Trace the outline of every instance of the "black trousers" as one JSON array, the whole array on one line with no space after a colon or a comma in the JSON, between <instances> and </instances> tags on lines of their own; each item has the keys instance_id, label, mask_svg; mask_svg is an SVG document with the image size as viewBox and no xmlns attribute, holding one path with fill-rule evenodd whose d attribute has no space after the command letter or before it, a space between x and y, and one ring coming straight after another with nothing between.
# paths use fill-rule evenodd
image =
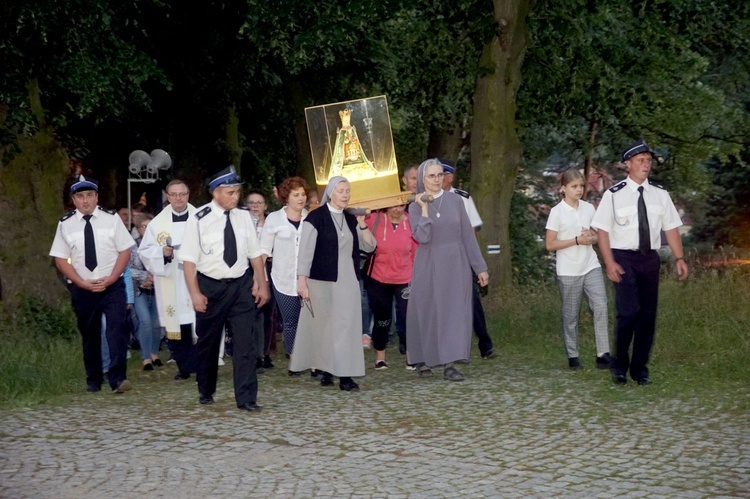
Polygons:
<instances>
[{"instance_id":1,"label":"black trousers","mask_svg":"<svg viewBox=\"0 0 750 499\"><path fill-rule=\"evenodd\" d=\"M654 338L658 295L660 260L657 252L653 250L644 255L639 252L613 249L614 260L625 270L620 283L614 283L616 306L616 328L615 332L616 356L612 369L615 374L625 375L629 368L632 379L646 378L649 374L647 366ZM629 355L629 350L632 341L632 359Z\"/></svg>"},{"instance_id":2,"label":"black trousers","mask_svg":"<svg viewBox=\"0 0 750 499\"><path fill-rule=\"evenodd\" d=\"M262 308L256 309L253 315L252 323L254 343L254 348L256 355L259 360L263 359L265 355L269 355L272 336L272 316L275 305L274 295L271 292L269 300ZM269 283L269 290L273 284L270 280L271 269L270 262L266 261L266 266ZM253 269L250 267L247 271L252 280L254 276Z\"/></svg>"},{"instance_id":3,"label":"black trousers","mask_svg":"<svg viewBox=\"0 0 750 499\"><path fill-rule=\"evenodd\" d=\"M365 286L368 296L370 309L373 313L374 323L372 330L372 340L375 350L381 351L386 349L392 322L393 301L396 300L396 314L401 320L397 320L397 332L400 344L406 345L406 330L398 328L398 323L405 324L408 299L403 295L409 284L392 284L382 283L367 276Z\"/></svg>"},{"instance_id":4,"label":"black trousers","mask_svg":"<svg viewBox=\"0 0 750 499\"><path fill-rule=\"evenodd\" d=\"M485 315L480 295L479 287L476 274L472 271L472 290L473 288L472 299L473 329L478 339L478 346L482 356L486 355L493 347L493 343L488 333Z\"/></svg>"},{"instance_id":5,"label":"black trousers","mask_svg":"<svg viewBox=\"0 0 750 499\"><path fill-rule=\"evenodd\" d=\"M208 300L206 312L196 312L196 325L198 357L197 379L199 392L205 396L212 396L216 389L218 370L218 358L223 327L226 322L232 330L233 352L232 361L235 398L237 406L256 402L258 385L255 367L257 356L255 351L256 339L254 335L256 331L252 324L256 311L252 290L253 281L248 271L244 276L233 280L214 280L198 272L198 283L200 291Z\"/></svg>"},{"instance_id":6,"label":"black trousers","mask_svg":"<svg viewBox=\"0 0 750 499\"><path fill-rule=\"evenodd\" d=\"M196 373L198 364L197 348L193 341L193 337L192 324L180 324L180 334L181 336L179 340L168 340L169 345L180 373L187 374Z\"/></svg>"},{"instance_id":7,"label":"black trousers","mask_svg":"<svg viewBox=\"0 0 750 499\"><path fill-rule=\"evenodd\" d=\"M110 360L110 366L108 372L108 382L113 390L126 378L127 352L129 339L126 327L126 293L123 278L120 278L103 292L90 292L74 285L70 288L73 305L77 318L78 328L82 337L83 349L83 356L88 386L100 387L103 382L101 339L102 315L106 315L106 336L109 348Z\"/></svg>"}]
</instances>

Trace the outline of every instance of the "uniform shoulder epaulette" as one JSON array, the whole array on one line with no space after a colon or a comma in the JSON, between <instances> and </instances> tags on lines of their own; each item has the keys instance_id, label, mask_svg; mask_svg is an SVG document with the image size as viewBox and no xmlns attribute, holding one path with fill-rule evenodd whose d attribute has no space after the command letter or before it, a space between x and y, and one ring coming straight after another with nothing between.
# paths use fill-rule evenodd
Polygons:
<instances>
[{"instance_id":1,"label":"uniform shoulder epaulette","mask_svg":"<svg viewBox=\"0 0 750 499\"><path fill-rule=\"evenodd\" d=\"M59 222L63 222L70 218L74 215L76 210L72 210L64 214L59 220Z\"/></svg>"},{"instance_id":2,"label":"uniform shoulder epaulette","mask_svg":"<svg viewBox=\"0 0 750 499\"><path fill-rule=\"evenodd\" d=\"M210 206L206 206L206 207L196 212L195 217L199 220L203 218L211 212L211 208Z\"/></svg>"},{"instance_id":3,"label":"uniform shoulder epaulette","mask_svg":"<svg viewBox=\"0 0 750 499\"><path fill-rule=\"evenodd\" d=\"M249 211L250 211L248 207L243 205L238 205L237 208L242 210Z\"/></svg>"},{"instance_id":4,"label":"uniform shoulder epaulette","mask_svg":"<svg viewBox=\"0 0 750 499\"><path fill-rule=\"evenodd\" d=\"M100 206L97 208L102 211L111 215L116 215L116 212L113 210L104 208Z\"/></svg>"},{"instance_id":5,"label":"uniform shoulder epaulette","mask_svg":"<svg viewBox=\"0 0 750 499\"><path fill-rule=\"evenodd\" d=\"M649 181L649 185L659 188L663 190L667 190L666 189L663 185L650 182Z\"/></svg>"},{"instance_id":6,"label":"uniform shoulder epaulette","mask_svg":"<svg viewBox=\"0 0 750 499\"><path fill-rule=\"evenodd\" d=\"M623 188L627 185L627 182L625 181L621 181L621 182L615 185L610 188L609 189L610 192L615 193Z\"/></svg>"},{"instance_id":7,"label":"uniform shoulder epaulette","mask_svg":"<svg viewBox=\"0 0 750 499\"><path fill-rule=\"evenodd\" d=\"M463 197L468 199L470 196L470 194L466 191L458 189L454 189L454 192L459 195Z\"/></svg>"}]
</instances>

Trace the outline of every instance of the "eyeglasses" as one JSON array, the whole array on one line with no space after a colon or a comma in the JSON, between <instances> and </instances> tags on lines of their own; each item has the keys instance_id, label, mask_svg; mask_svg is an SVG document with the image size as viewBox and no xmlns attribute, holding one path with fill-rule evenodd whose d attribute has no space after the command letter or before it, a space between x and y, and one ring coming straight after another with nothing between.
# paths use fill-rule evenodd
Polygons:
<instances>
[{"instance_id":1,"label":"eyeglasses","mask_svg":"<svg viewBox=\"0 0 750 499\"><path fill-rule=\"evenodd\" d=\"M180 193L167 193L168 198L169 197L180 198L186 197L190 194L187 192L184 192Z\"/></svg>"},{"instance_id":2,"label":"eyeglasses","mask_svg":"<svg viewBox=\"0 0 750 499\"><path fill-rule=\"evenodd\" d=\"M436 174L431 174L425 175L425 178L432 181L439 179L442 179L445 175L445 173L438 173Z\"/></svg>"},{"instance_id":3,"label":"eyeglasses","mask_svg":"<svg viewBox=\"0 0 750 499\"><path fill-rule=\"evenodd\" d=\"M263 201L249 201L248 200L247 205L256 206L264 205L266 203Z\"/></svg>"}]
</instances>

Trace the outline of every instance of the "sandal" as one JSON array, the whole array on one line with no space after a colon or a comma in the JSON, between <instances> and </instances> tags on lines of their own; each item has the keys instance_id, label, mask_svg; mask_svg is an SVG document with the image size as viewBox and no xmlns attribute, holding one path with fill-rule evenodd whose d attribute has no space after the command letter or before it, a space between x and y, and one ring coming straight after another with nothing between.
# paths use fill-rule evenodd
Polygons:
<instances>
[{"instance_id":1,"label":"sandal","mask_svg":"<svg viewBox=\"0 0 750 499\"><path fill-rule=\"evenodd\" d=\"M417 367L417 373L419 376L424 378L433 376L433 372L432 371L429 367L424 364L422 364Z\"/></svg>"},{"instance_id":2,"label":"sandal","mask_svg":"<svg viewBox=\"0 0 750 499\"><path fill-rule=\"evenodd\" d=\"M462 381L466 378L454 367L449 367L444 369L444 379L451 381Z\"/></svg>"}]
</instances>

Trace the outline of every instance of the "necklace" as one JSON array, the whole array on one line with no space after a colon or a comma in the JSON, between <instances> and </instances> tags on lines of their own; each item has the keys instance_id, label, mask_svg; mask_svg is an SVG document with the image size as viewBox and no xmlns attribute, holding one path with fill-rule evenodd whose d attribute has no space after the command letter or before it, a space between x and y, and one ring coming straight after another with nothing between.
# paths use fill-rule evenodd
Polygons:
<instances>
[{"instance_id":1,"label":"necklace","mask_svg":"<svg viewBox=\"0 0 750 499\"><path fill-rule=\"evenodd\" d=\"M340 236L344 235L343 228L344 224L343 215L342 213L342 220L340 224L339 223L336 217L331 213L332 218L334 221L339 230Z\"/></svg>"},{"instance_id":2,"label":"necklace","mask_svg":"<svg viewBox=\"0 0 750 499\"><path fill-rule=\"evenodd\" d=\"M442 202L444 198L442 194L440 197L440 201L437 208L435 208L437 218L440 218L441 214L440 215L440 210L442 203ZM432 206L431 203L430 206ZM434 209L434 206L433 207Z\"/></svg>"}]
</instances>

